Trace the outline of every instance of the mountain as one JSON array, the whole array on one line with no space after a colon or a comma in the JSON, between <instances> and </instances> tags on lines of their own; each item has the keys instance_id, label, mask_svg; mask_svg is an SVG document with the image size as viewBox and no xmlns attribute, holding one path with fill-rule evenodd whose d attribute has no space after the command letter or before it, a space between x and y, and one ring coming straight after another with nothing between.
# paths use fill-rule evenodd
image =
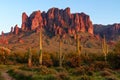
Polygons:
<instances>
[{"instance_id":1,"label":"mountain","mask_svg":"<svg viewBox=\"0 0 120 80\"><path fill-rule=\"evenodd\" d=\"M43 11L42 13L39 9L39 11L35 11L29 16L24 12L22 15L22 23L21 28L19 28L16 26L15 25L14 32L16 34L17 34L22 31L26 31L33 30L37 31L39 28L40 27L42 26L46 31L52 33L54 35L58 34L58 33L62 34L63 33L75 34L75 31L87 32L91 34L93 34L93 26L89 16L84 13L74 13L74 14L70 12L70 8L67 8L63 10L64 9L52 8L50 9L46 12Z\"/></svg>"},{"instance_id":2,"label":"mountain","mask_svg":"<svg viewBox=\"0 0 120 80\"><path fill-rule=\"evenodd\" d=\"M94 33L97 34L98 34L102 37L104 34L109 41L111 40L116 41L120 40L120 24L115 23L115 24L110 25L106 25L96 24L94 26Z\"/></svg>"},{"instance_id":3,"label":"mountain","mask_svg":"<svg viewBox=\"0 0 120 80\"><path fill-rule=\"evenodd\" d=\"M12 50L15 51L20 50L17 52L27 50L29 46L36 50L37 49L39 49L39 30L42 26L43 30L43 46L45 50L44 51L56 52L59 51L59 39L58 35L63 36L65 37L63 43L63 51L67 52L73 52L75 51L76 41L76 33L78 33L81 41L82 47L84 47L84 52L91 52L89 51L94 52L90 49L90 51L88 48L93 48L95 49L94 51L96 51L101 50L101 40L99 36L100 35L94 35L94 28L91 20L90 19L89 15L88 15L84 13L72 13L71 14L69 6L65 9L53 8L49 9L46 13L45 11L41 12L40 10L36 11L35 11L28 16L24 11L22 15L22 20L21 27L18 27L18 25L15 25L15 27L11 27L11 31L7 34L5 36L7 44L7 45L1 42L4 40L4 37L1 36L0 39L1 40L0 44L1 46L5 45L6 46Z\"/></svg>"}]
</instances>

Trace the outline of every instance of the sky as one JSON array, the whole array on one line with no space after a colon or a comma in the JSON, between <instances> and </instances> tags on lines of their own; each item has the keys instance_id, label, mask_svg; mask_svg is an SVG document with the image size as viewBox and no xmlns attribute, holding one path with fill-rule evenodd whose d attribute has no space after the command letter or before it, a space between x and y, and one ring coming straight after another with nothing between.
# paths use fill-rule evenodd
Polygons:
<instances>
[{"instance_id":1,"label":"sky","mask_svg":"<svg viewBox=\"0 0 120 80\"><path fill-rule=\"evenodd\" d=\"M71 13L79 13L83 12L90 16L91 20L93 23L94 24L104 24L104 25L116 23L120 23L120 0L1 0L0 5L0 34L1 32L1 31L8 32L9 32L11 27L13 26L14 27L17 23L19 27L21 27L22 17L22 13L25 12L26 12L28 16L34 11L38 10L42 11L46 11L47 12L49 8L56 7L60 9L65 9L66 7L70 7L71 9Z\"/></svg>"}]
</instances>

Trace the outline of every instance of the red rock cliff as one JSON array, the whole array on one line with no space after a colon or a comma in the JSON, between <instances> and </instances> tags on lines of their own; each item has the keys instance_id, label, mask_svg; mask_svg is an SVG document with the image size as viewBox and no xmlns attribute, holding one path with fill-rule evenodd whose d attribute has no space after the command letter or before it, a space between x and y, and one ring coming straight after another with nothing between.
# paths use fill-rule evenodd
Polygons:
<instances>
[{"instance_id":1,"label":"red rock cliff","mask_svg":"<svg viewBox=\"0 0 120 80\"><path fill-rule=\"evenodd\" d=\"M67 32L70 34L74 32L74 31L77 32L81 31L82 32L87 32L91 34L93 34L93 26L89 16L84 13L76 13L72 14L70 11L70 8L69 7L67 8L63 10L64 9L52 8L50 9L46 12L36 11L34 12L28 17L26 13L23 13L22 16L22 30L35 30L40 27L42 26L43 27L48 31L53 33L55 34L59 31L60 34L62 30L63 33L64 32L68 33Z\"/></svg>"}]
</instances>

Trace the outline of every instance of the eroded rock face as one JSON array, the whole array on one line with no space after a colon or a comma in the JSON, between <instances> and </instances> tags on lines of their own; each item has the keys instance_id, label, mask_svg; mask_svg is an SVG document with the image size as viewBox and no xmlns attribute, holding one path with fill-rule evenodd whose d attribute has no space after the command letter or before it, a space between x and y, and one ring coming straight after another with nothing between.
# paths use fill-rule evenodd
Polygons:
<instances>
[{"instance_id":1,"label":"eroded rock face","mask_svg":"<svg viewBox=\"0 0 120 80\"><path fill-rule=\"evenodd\" d=\"M30 16L30 21L32 22L28 22L32 24L31 25L30 29L33 30L34 30L38 27L39 27L43 26L43 22L42 18L41 13L40 11L37 11L33 12Z\"/></svg>"},{"instance_id":2,"label":"eroded rock face","mask_svg":"<svg viewBox=\"0 0 120 80\"><path fill-rule=\"evenodd\" d=\"M32 13L29 17L25 14L27 13L23 13L22 16L22 30L30 29L31 30L35 30L39 27L43 27L48 31L56 35L59 31L59 33L65 32L71 34L75 34L77 32L87 32L91 34L93 34L93 26L89 16L84 13L77 13L73 14L70 12L70 8L68 6L67 8L63 10L64 9L52 8L47 11L48 12L43 12L41 13L40 11L36 11Z\"/></svg>"},{"instance_id":3,"label":"eroded rock face","mask_svg":"<svg viewBox=\"0 0 120 80\"><path fill-rule=\"evenodd\" d=\"M118 40L119 39L120 31L120 24L113 24L111 25L94 25L94 33L96 34L100 34L101 36L105 35L107 39L114 40Z\"/></svg>"},{"instance_id":4,"label":"eroded rock face","mask_svg":"<svg viewBox=\"0 0 120 80\"><path fill-rule=\"evenodd\" d=\"M16 26L15 24L14 31L13 33L17 35L20 31L20 29L17 24Z\"/></svg>"},{"instance_id":5,"label":"eroded rock face","mask_svg":"<svg viewBox=\"0 0 120 80\"><path fill-rule=\"evenodd\" d=\"M22 15L22 23L21 27L23 31L28 30L28 17L26 13L24 12Z\"/></svg>"},{"instance_id":6,"label":"eroded rock face","mask_svg":"<svg viewBox=\"0 0 120 80\"><path fill-rule=\"evenodd\" d=\"M0 44L8 44L8 41L5 35L4 34L3 30L1 33L2 38L1 36L0 40Z\"/></svg>"}]
</instances>

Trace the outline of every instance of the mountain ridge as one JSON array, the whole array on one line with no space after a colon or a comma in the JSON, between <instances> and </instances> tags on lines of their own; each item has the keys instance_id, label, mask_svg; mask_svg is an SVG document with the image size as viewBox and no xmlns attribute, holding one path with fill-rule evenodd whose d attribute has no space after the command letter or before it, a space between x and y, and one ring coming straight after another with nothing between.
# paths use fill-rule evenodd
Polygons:
<instances>
[{"instance_id":1,"label":"mountain ridge","mask_svg":"<svg viewBox=\"0 0 120 80\"><path fill-rule=\"evenodd\" d=\"M42 27L43 29L43 45L45 49L45 51L51 51L53 50L54 52L58 51L56 45L58 45L58 35L61 36L65 36L64 44L64 50L68 50L70 47L70 50L74 51L76 43L75 44L76 34L79 34L79 37L81 41L81 43L85 50L83 51L86 51L91 52L85 49L88 48L93 48L97 51L101 51L101 43L103 35L105 35L110 44L113 44L112 40L107 33L105 34L104 32L109 32L110 29L111 31L113 34L115 29L116 30L118 29L117 27L114 29L115 28L113 27L118 25L116 24L112 25L111 28L108 27L110 26L104 27L104 25L98 25L92 24L92 22L90 19L89 15L88 15L84 13L71 13L69 7L65 8L67 9L51 8L46 12L41 12L40 10L32 12L29 16L24 12L23 12L22 16L22 20L21 27L18 27L18 25L15 25L15 27L11 27L11 31L10 32L6 34L3 32L1 37L0 35L0 46L5 45L11 49L14 50L24 50L22 49L28 50L26 49L30 46L34 48L39 47L38 43L39 41L39 28ZM109 29L108 30L108 31L105 30ZM112 28L113 30L111 30ZM119 32L119 30L117 31ZM117 34L119 35L119 33Z\"/></svg>"}]
</instances>

